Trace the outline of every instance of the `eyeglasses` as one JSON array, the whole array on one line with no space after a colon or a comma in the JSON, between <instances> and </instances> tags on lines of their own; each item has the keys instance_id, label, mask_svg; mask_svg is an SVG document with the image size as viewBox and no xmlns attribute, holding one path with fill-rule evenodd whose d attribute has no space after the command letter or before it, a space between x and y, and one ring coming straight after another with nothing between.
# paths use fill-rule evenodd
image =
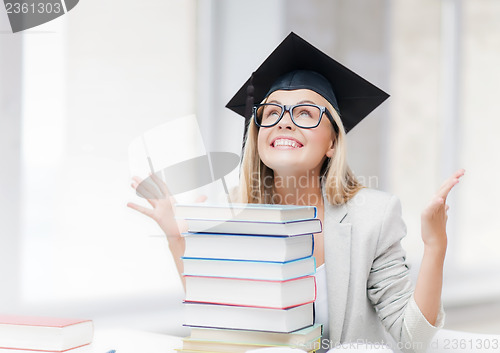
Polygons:
<instances>
[{"instance_id":1,"label":"eyeglasses","mask_svg":"<svg viewBox=\"0 0 500 353\"><path fill-rule=\"evenodd\" d=\"M273 103L267 103L254 105L253 110L255 123L260 127L271 127L276 125L284 116L285 112L289 112L292 122L299 127L305 129L310 129L318 126L324 113L325 113L332 124L336 132L338 133L338 127L333 118L333 117L326 107L310 104L284 105Z\"/></svg>"}]
</instances>

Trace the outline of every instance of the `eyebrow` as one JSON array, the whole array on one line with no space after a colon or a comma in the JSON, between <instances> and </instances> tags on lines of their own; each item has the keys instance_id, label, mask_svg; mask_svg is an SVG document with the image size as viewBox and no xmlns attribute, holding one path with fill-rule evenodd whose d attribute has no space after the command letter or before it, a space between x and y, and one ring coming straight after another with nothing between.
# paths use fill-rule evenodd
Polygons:
<instances>
[{"instance_id":1,"label":"eyebrow","mask_svg":"<svg viewBox=\"0 0 500 353\"><path fill-rule=\"evenodd\" d=\"M318 104L314 102L309 100L304 100L300 101L294 104L311 104L315 105ZM269 101L266 103L272 103L279 104L281 105L282 103L276 100L271 100L273 101Z\"/></svg>"}]
</instances>

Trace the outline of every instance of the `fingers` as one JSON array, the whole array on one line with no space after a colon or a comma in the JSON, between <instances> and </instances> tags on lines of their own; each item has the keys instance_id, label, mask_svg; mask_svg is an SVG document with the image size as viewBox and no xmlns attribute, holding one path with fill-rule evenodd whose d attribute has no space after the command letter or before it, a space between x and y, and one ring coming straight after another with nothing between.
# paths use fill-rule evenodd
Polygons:
<instances>
[{"instance_id":1,"label":"fingers","mask_svg":"<svg viewBox=\"0 0 500 353\"><path fill-rule=\"evenodd\" d=\"M446 199L449 193L454 186L458 183L460 178L464 175L465 171L464 169L459 169L449 178L442 184L436 195L438 197L439 197L443 198L445 202L447 200Z\"/></svg>"},{"instance_id":2,"label":"fingers","mask_svg":"<svg viewBox=\"0 0 500 353\"><path fill-rule=\"evenodd\" d=\"M439 197L435 197L437 198L432 199L428 207L428 210L432 212L430 213L435 213L439 211L441 209L445 202L443 198Z\"/></svg>"},{"instance_id":3,"label":"fingers","mask_svg":"<svg viewBox=\"0 0 500 353\"><path fill-rule=\"evenodd\" d=\"M152 178L147 178L139 183L136 187L136 190L140 196L153 200L161 199L165 198L165 195L161 190L158 185L154 182Z\"/></svg>"},{"instance_id":4,"label":"fingers","mask_svg":"<svg viewBox=\"0 0 500 353\"><path fill-rule=\"evenodd\" d=\"M153 210L136 204L134 203L127 203L127 207L131 208L149 217L153 218Z\"/></svg>"},{"instance_id":5,"label":"fingers","mask_svg":"<svg viewBox=\"0 0 500 353\"><path fill-rule=\"evenodd\" d=\"M422 213L423 216L428 217L439 217L443 216L447 217L447 213L450 207L448 204L446 204L444 199L440 197L436 197L431 200L431 201Z\"/></svg>"},{"instance_id":6,"label":"fingers","mask_svg":"<svg viewBox=\"0 0 500 353\"><path fill-rule=\"evenodd\" d=\"M453 176L456 176L454 177L459 178L465 174L465 169L461 168L462 169L459 169L455 172Z\"/></svg>"},{"instance_id":7,"label":"fingers","mask_svg":"<svg viewBox=\"0 0 500 353\"><path fill-rule=\"evenodd\" d=\"M150 187L149 189L145 183L143 185L143 179L137 176L133 176L135 177L132 177L133 182L131 183L131 187L134 189L139 196L144 198L147 199L150 204L151 204L151 199L155 199L155 194Z\"/></svg>"},{"instance_id":8,"label":"fingers","mask_svg":"<svg viewBox=\"0 0 500 353\"><path fill-rule=\"evenodd\" d=\"M142 178L141 180L141 178L137 176L133 176L132 179L134 183L132 184L134 185L135 183L135 187L133 186L135 189L143 180Z\"/></svg>"},{"instance_id":9,"label":"fingers","mask_svg":"<svg viewBox=\"0 0 500 353\"><path fill-rule=\"evenodd\" d=\"M161 192L155 188L149 180L145 180L137 186L136 191L137 194L142 197L150 201L156 200L162 198L161 193Z\"/></svg>"},{"instance_id":10,"label":"fingers","mask_svg":"<svg viewBox=\"0 0 500 353\"><path fill-rule=\"evenodd\" d=\"M428 204L424 209L422 212L422 215L428 217L433 217L438 214L445 208L442 207L446 204L445 203L444 199L440 197L433 197Z\"/></svg>"},{"instance_id":11,"label":"fingers","mask_svg":"<svg viewBox=\"0 0 500 353\"><path fill-rule=\"evenodd\" d=\"M150 174L150 177L159 189L161 192L163 196L168 196L166 195L172 196L165 182L154 173L155 174Z\"/></svg>"},{"instance_id":12,"label":"fingers","mask_svg":"<svg viewBox=\"0 0 500 353\"><path fill-rule=\"evenodd\" d=\"M169 198L170 203L174 204L177 202L175 198L171 193L166 184L157 174L150 174L148 179L143 180L136 176L132 178L134 182L132 185L141 196L149 200L156 200Z\"/></svg>"},{"instance_id":13,"label":"fingers","mask_svg":"<svg viewBox=\"0 0 500 353\"><path fill-rule=\"evenodd\" d=\"M451 190L459 181L458 179L450 179L452 178L448 179L440 190L437 196L441 198L442 198L445 202L448 195Z\"/></svg>"},{"instance_id":14,"label":"fingers","mask_svg":"<svg viewBox=\"0 0 500 353\"><path fill-rule=\"evenodd\" d=\"M155 199L154 201L151 197L152 195L140 193L142 192L140 191L144 192L143 188L136 189L138 188L138 184L134 181L133 183L132 181L131 187L135 190L137 195L147 200L148 203L153 207L155 207Z\"/></svg>"}]
</instances>

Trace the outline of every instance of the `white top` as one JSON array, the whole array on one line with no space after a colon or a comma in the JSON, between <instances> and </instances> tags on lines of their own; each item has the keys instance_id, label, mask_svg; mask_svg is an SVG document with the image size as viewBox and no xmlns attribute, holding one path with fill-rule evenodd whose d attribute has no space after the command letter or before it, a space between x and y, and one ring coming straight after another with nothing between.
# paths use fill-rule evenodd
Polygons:
<instances>
[{"instance_id":1,"label":"white top","mask_svg":"<svg viewBox=\"0 0 500 353\"><path fill-rule=\"evenodd\" d=\"M323 326L323 332L322 341L329 338L329 328L328 301L325 264L321 264L316 270L315 276L316 282L316 290L315 311L315 323L322 324Z\"/></svg>"},{"instance_id":2,"label":"white top","mask_svg":"<svg viewBox=\"0 0 500 353\"><path fill-rule=\"evenodd\" d=\"M315 277L316 283L316 299L314 304L315 314L315 324L323 324L323 334L320 342L328 342L329 338L329 329L328 298L327 291L326 272L325 265L323 264L316 269ZM410 314L409 317L417 317L420 312L412 296L409 305ZM443 327L444 321L444 312L441 303L441 306L435 326L440 328ZM328 349L318 349L317 353L325 353ZM389 341L392 338L388 337Z\"/></svg>"}]
</instances>

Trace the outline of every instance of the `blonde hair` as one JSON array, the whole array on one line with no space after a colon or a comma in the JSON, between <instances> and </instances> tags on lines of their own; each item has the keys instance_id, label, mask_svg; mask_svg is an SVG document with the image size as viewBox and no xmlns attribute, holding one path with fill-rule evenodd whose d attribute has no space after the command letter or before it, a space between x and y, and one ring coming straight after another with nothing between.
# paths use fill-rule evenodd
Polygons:
<instances>
[{"instance_id":1,"label":"blonde hair","mask_svg":"<svg viewBox=\"0 0 500 353\"><path fill-rule=\"evenodd\" d=\"M243 156L240 171L240 185L235 191L236 195L232 195L238 202L249 203L258 203L269 204L273 203L273 198L274 174L273 170L265 165L260 158L257 147L258 127L254 122L252 117L248 122L248 130L244 145ZM358 191L364 187L357 179L347 164L346 155L345 130L340 118L335 109L330 104L326 107L331 113L339 129L334 142L334 155L330 158L326 159L321 169L321 186L328 201L334 205L343 204L353 197Z\"/></svg>"}]
</instances>

